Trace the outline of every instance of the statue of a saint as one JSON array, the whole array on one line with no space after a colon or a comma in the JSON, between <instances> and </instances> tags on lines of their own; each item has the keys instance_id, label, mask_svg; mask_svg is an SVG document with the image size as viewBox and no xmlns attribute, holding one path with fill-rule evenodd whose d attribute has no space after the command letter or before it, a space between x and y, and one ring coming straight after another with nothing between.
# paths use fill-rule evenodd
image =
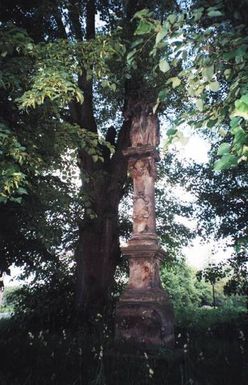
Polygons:
<instances>
[{"instance_id":1,"label":"statue of a saint","mask_svg":"<svg viewBox=\"0 0 248 385\"><path fill-rule=\"evenodd\" d=\"M147 114L147 113L142 111L139 115L132 117L132 124L130 134L131 141L132 147L147 145L151 145L155 147L159 146L159 124L157 116L151 113Z\"/></svg>"}]
</instances>

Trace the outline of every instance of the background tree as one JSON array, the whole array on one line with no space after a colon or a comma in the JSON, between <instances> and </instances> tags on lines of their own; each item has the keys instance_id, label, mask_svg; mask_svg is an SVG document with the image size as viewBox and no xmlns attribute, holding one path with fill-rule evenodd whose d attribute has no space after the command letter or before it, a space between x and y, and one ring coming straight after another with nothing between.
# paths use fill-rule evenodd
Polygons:
<instances>
[{"instance_id":1,"label":"background tree","mask_svg":"<svg viewBox=\"0 0 248 385\"><path fill-rule=\"evenodd\" d=\"M48 102L35 111L31 111L27 114L17 108L16 99L21 96L30 85L30 79L33 69L34 59L31 53L32 47L31 40L24 30L11 26L2 24L1 29L2 40L1 51L1 110L0 123L1 127L0 188L1 209L0 226L0 237L1 271L7 271L12 262L21 267L25 266L27 274L31 271L40 275L44 269L44 263L54 264L59 262L55 254L61 246L64 250L72 250L75 242L75 214L77 205L76 194L69 190L68 179L71 175L70 161L66 155L68 150L75 148L76 141L74 132L69 133L66 126L54 118L54 109ZM56 169L68 169L65 175L65 181L55 174Z\"/></svg>"},{"instance_id":2,"label":"background tree","mask_svg":"<svg viewBox=\"0 0 248 385\"><path fill-rule=\"evenodd\" d=\"M171 298L177 315L182 311L193 309L196 309L201 306L209 304L211 300L211 291L209 286L204 282L200 282L197 280L196 271L191 267L187 265L183 259L179 260L175 263L170 265L163 268L161 272L161 278L165 288L168 290L169 295Z\"/></svg>"},{"instance_id":3,"label":"background tree","mask_svg":"<svg viewBox=\"0 0 248 385\"><path fill-rule=\"evenodd\" d=\"M214 264L211 264L203 270L198 271L196 275L197 279L202 280L200 279L204 279L205 281L210 283L212 287L212 297L213 301L212 304L215 309L216 305L216 301L215 290L215 286L218 281L225 276L225 272L222 270L224 269L219 266Z\"/></svg>"},{"instance_id":4,"label":"background tree","mask_svg":"<svg viewBox=\"0 0 248 385\"><path fill-rule=\"evenodd\" d=\"M188 173L191 175L186 183L188 189L193 192L197 196L196 209L196 214L200 224L198 230L199 234L206 240L211 236L217 241L220 240L225 243L225 247L233 247L232 256L225 262L230 272L229 276L230 282L226 282L226 293L246 293L246 271L247 253L246 254L247 241L247 164L241 164L237 167L217 173L213 172L212 166L215 158L216 157L212 156L212 163L201 168L197 166L191 169Z\"/></svg>"}]
</instances>

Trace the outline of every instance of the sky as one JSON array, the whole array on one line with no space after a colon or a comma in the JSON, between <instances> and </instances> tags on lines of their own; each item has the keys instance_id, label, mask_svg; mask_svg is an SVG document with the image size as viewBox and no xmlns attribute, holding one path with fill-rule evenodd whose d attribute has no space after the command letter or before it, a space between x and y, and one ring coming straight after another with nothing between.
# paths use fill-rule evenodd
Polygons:
<instances>
[{"instance_id":1,"label":"sky","mask_svg":"<svg viewBox=\"0 0 248 385\"><path fill-rule=\"evenodd\" d=\"M217 263L230 257L233 251L231 247L225 247L225 241L221 241L217 242L213 239L208 239L208 241L203 243L202 237L197 236L192 242L191 246L184 247L182 251L189 265L199 270L205 267L209 263ZM184 142L176 141L173 145L174 149L176 149L178 158L182 161L188 162L193 161L199 163L206 163L208 160L208 152L210 149L210 143L198 135L196 134L185 138ZM197 227L197 223L195 220L191 220L181 217L179 221L193 230ZM195 198L188 192L178 190L176 192L179 196L183 194L184 200L190 200Z\"/></svg>"}]
</instances>

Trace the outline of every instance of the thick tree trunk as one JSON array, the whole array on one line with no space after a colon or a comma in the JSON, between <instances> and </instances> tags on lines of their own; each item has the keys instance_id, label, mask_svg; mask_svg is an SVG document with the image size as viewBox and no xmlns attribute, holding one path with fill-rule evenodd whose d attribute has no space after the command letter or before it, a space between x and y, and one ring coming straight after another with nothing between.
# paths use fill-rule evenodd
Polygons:
<instances>
[{"instance_id":1,"label":"thick tree trunk","mask_svg":"<svg viewBox=\"0 0 248 385\"><path fill-rule=\"evenodd\" d=\"M78 257L77 262L77 304L80 310L87 318L92 315L105 312L108 304L113 284L113 277L120 254L118 227L118 208L111 204L111 200L115 199L107 190L99 193L99 200L105 199L110 204L106 207L106 212L99 215L96 219L87 221L81 224L79 231L79 244L77 252Z\"/></svg>"},{"instance_id":2,"label":"thick tree trunk","mask_svg":"<svg viewBox=\"0 0 248 385\"><path fill-rule=\"evenodd\" d=\"M122 150L128 147L130 143L129 135L130 129L130 121L125 121L121 130L116 145L116 152L111 159L106 154L104 163L100 163L94 164L90 158L84 154L81 167L83 172L87 172L91 177L85 188L89 195L92 203L91 207L97 217L93 218L87 215L79 226L79 238L78 247L76 252L77 264L77 274L76 297L77 307L80 313L83 313L84 318L88 319L97 313L103 313L107 310L114 281L114 273L120 257L119 233L118 222L118 210L120 201L123 195L123 189L127 176L127 162L122 153Z\"/></svg>"}]
</instances>

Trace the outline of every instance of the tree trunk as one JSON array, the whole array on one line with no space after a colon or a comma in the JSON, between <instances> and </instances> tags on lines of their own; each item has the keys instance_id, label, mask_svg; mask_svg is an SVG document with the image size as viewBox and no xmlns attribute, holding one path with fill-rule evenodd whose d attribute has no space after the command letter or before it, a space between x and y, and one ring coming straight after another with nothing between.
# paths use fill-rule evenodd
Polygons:
<instances>
[{"instance_id":1,"label":"tree trunk","mask_svg":"<svg viewBox=\"0 0 248 385\"><path fill-rule=\"evenodd\" d=\"M76 252L77 266L76 301L78 310L86 320L97 313L103 313L107 310L114 281L114 273L120 257L119 233L118 224L118 207L124 191L124 186L127 176L127 162L122 153L122 150L129 146L130 121L126 121L121 129L116 146L116 152L110 160L109 153L105 155L104 163L99 162L94 164L90 158L85 153L82 159L81 171L91 175L85 189L89 194L92 203L91 207L95 214L95 219L86 214L79 226L79 238L78 247Z\"/></svg>"},{"instance_id":2,"label":"tree trunk","mask_svg":"<svg viewBox=\"0 0 248 385\"><path fill-rule=\"evenodd\" d=\"M216 304L215 291L215 286L216 285L212 284L212 292L213 300L213 304L214 310L216 308Z\"/></svg>"},{"instance_id":3,"label":"tree trunk","mask_svg":"<svg viewBox=\"0 0 248 385\"><path fill-rule=\"evenodd\" d=\"M80 310L87 318L98 313L102 313L106 311L110 296L113 283L114 274L120 254L118 227L118 210L110 201L105 213L101 214L94 220L85 221L79 228L79 244L77 252L78 257L77 262L77 304ZM109 201L115 198L109 194L108 190L99 193L99 201L103 198Z\"/></svg>"}]
</instances>

